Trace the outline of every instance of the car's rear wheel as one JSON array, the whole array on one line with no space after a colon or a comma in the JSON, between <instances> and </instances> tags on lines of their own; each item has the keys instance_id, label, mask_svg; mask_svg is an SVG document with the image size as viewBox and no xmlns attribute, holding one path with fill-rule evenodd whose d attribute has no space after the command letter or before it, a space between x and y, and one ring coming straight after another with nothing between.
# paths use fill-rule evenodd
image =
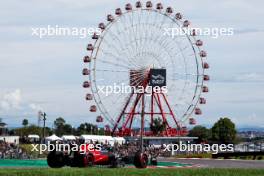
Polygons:
<instances>
[{"instance_id":1,"label":"car's rear wheel","mask_svg":"<svg viewBox=\"0 0 264 176\"><path fill-rule=\"evenodd\" d=\"M146 168L148 164L148 156L146 154L139 152L138 151L135 155L134 160L134 164L136 168Z\"/></svg>"},{"instance_id":2,"label":"car's rear wheel","mask_svg":"<svg viewBox=\"0 0 264 176\"><path fill-rule=\"evenodd\" d=\"M155 157L153 158L151 158L151 165L156 166L157 166L158 162L157 164L157 158Z\"/></svg>"},{"instance_id":3,"label":"car's rear wheel","mask_svg":"<svg viewBox=\"0 0 264 176\"><path fill-rule=\"evenodd\" d=\"M87 164L90 168L91 167L94 165L94 156L92 154L88 154L87 157Z\"/></svg>"},{"instance_id":4,"label":"car's rear wheel","mask_svg":"<svg viewBox=\"0 0 264 176\"><path fill-rule=\"evenodd\" d=\"M65 166L66 163L65 158L62 152L58 152L55 151L51 152L50 152L47 157L47 162L49 166L49 167L54 168L60 168L64 166Z\"/></svg>"},{"instance_id":5,"label":"car's rear wheel","mask_svg":"<svg viewBox=\"0 0 264 176\"><path fill-rule=\"evenodd\" d=\"M71 167L86 167L88 164L88 160L86 156L86 154L82 154L78 152L77 151L74 155L74 156L71 163Z\"/></svg>"}]
</instances>

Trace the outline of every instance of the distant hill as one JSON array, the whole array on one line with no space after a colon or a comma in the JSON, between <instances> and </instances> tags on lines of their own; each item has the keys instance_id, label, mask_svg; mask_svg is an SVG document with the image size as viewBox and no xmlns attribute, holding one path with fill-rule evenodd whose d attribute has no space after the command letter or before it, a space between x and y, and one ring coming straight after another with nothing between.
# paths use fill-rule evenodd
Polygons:
<instances>
[{"instance_id":1,"label":"distant hill","mask_svg":"<svg viewBox=\"0 0 264 176\"><path fill-rule=\"evenodd\" d=\"M264 127L240 127L242 128L238 128L239 133L240 132L245 131L253 131L264 132Z\"/></svg>"}]
</instances>

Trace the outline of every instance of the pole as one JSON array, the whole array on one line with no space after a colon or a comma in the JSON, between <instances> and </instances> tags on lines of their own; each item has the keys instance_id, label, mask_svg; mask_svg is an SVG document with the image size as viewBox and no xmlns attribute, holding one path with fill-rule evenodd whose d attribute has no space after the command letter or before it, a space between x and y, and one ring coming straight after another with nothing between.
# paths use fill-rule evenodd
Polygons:
<instances>
[{"instance_id":1,"label":"pole","mask_svg":"<svg viewBox=\"0 0 264 176\"><path fill-rule=\"evenodd\" d=\"M44 111L43 116L43 143L45 143L45 125L46 117L46 113Z\"/></svg>"},{"instance_id":2,"label":"pole","mask_svg":"<svg viewBox=\"0 0 264 176\"><path fill-rule=\"evenodd\" d=\"M144 97L145 97L143 92L142 101L142 105L141 120L141 129L140 140L141 146L140 149L142 154L143 152L143 142L144 128L144 115L145 111L144 113L145 109L145 106Z\"/></svg>"}]
</instances>

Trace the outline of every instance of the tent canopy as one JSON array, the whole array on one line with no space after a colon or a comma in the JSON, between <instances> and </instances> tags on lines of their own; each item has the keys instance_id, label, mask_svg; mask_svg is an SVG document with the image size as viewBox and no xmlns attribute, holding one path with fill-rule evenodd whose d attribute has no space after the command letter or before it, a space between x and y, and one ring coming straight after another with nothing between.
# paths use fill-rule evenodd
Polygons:
<instances>
[{"instance_id":1,"label":"tent canopy","mask_svg":"<svg viewBox=\"0 0 264 176\"><path fill-rule=\"evenodd\" d=\"M61 138L64 140L76 140L76 137L72 135L63 135Z\"/></svg>"},{"instance_id":2,"label":"tent canopy","mask_svg":"<svg viewBox=\"0 0 264 176\"><path fill-rule=\"evenodd\" d=\"M80 138L85 140L86 143L89 142L87 143L91 142L95 142L106 143L110 143L110 144L114 143L114 141L113 137L109 136L92 135L81 135Z\"/></svg>"},{"instance_id":3,"label":"tent canopy","mask_svg":"<svg viewBox=\"0 0 264 176\"><path fill-rule=\"evenodd\" d=\"M92 135L81 135L80 138L85 140L85 142L95 142L97 141L103 143L108 143L112 145L116 142L120 144L121 144L125 143L125 139L122 137L116 137L108 136Z\"/></svg>"},{"instance_id":4,"label":"tent canopy","mask_svg":"<svg viewBox=\"0 0 264 176\"><path fill-rule=\"evenodd\" d=\"M86 140L101 141L103 140L114 141L114 138L110 136L106 136L94 135L81 135L80 138Z\"/></svg>"},{"instance_id":5,"label":"tent canopy","mask_svg":"<svg viewBox=\"0 0 264 176\"><path fill-rule=\"evenodd\" d=\"M50 136L45 138L46 140L50 141L63 140L54 134Z\"/></svg>"},{"instance_id":6,"label":"tent canopy","mask_svg":"<svg viewBox=\"0 0 264 176\"><path fill-rule=\"evenodd\" d=\"M40 138L39 135L34 134L30 134L29 136L28 134L28 138L32 138L39 139Z\"/></svg>"}]
</instances>

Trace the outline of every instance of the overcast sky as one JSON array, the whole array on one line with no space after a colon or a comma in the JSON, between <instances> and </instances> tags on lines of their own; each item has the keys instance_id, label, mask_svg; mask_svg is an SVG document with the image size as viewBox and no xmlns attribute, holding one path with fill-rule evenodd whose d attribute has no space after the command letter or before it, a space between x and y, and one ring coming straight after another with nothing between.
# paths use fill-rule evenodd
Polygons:
<instances>
[{"instance_id":1,"label":"overcast sky","mask_svg":"<svg viewBox=\"0 0 264 176\"><path fill-rule=\"evenodd\" d=\"M136 1L104 0L81 0L77 1L71 0L38 1L30 0L23 1L19 0L0 1L0 4L0 111L0 117L11 126L19 126L24 118L28 118L31 123L37 123L37 110L42 109L47 112L49 125L59 116L64 117L67 121L76 125L82 122L94 121L94 115L89 113L88 106L84 99L85 93L81 85L83 80L81 73L83 67L82 58L85 54L85 50L88 39L75 36L64 36L46 37L42 39L32 35L32 28L51 26L70 27L95 27L99 22L103 22L108 13L113 13L115 8L124 6L128 2L134 3ZM203 115L197 118L199 124L210 125L221 117L229 117L239 126L255 126L264 127L264 73L263 69L264 61L263 47L264 35L263 10L264 2L260 0L247 1L243 0L224 0L220 1L206 0L173 1L163 0L165 6L171 5L175 10L183 13L185 18L189 19L195 27L231 27L235 29L235 36L223 36L216 39L209 37L202 37L205 43L205 49L208 53L208 61L211 67L209 73L212 80L209 84L210 92L206 97L208 101L207 105L202 107Z\"/></svg>"}]
</instances>

